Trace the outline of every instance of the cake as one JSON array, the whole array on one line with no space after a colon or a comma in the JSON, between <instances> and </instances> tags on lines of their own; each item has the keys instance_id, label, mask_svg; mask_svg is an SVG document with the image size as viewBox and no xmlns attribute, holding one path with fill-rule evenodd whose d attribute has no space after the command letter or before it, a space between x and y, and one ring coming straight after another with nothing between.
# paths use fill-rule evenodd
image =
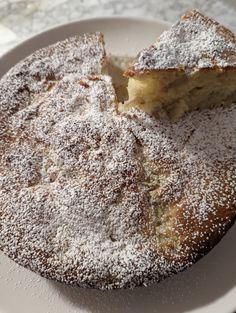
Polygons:
<instances>
[{"instance_id":1,"label":"cake","mask_svg":"<svg viewBox=\"0 0 236 313\"><path fill-rule=\"evenodd\" d=\"M129 99L125 104L120 106L125 111L131 107L137 107L159 118L166 115L174 121L181 117L184 113L192 110L209 108L228 103L236 100L236 39L233 33L218 23L195 10L183 14L181 19L168 30L164 32L156 42L148 48L141 51L127 70L125 74L129 79L128 87Z\"/></svg>"},{"instance_id":2,"label":"cake","mask_svg":"<svg viewBox=\"0 0 236 313\"><path fill-rule=\"evenodd\" d=\"M0 250L17 263L47 278L82 287L105 289L130 288L137 286L146 286L187 268L213 248L234 222L236 218L235 184L236 180L236 105L232 105L187 114L174 124L166 118L159 120L145 112L134 108L126 112L119 113L115 90L111 78L107 74L107 67L102 35L98 33L69 39L35 52L11 69L0 81L0 114L1 118L0 149Z\"/></svg>"}]
</instances>

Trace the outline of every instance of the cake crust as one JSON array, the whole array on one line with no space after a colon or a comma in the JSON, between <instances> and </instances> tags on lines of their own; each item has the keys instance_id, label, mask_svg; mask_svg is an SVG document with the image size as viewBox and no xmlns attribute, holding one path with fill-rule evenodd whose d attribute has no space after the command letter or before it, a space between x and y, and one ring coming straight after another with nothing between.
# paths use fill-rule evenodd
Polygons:
<instances>
[{"instance_id":1,"label":"cake crust","mask_svg":"<svg viewBox=\"0 0 236 313\"><path fill-rule=\"evenodd\" d=\"M148 48L141 51L125 73L125 76L138 76L149 73L153 73L157 71L180 71L189 72L196 70L222 69L224 70L231 69L236 67L236 40L235 36L231 31L212 19L202 14L196 10L192 10L183 15L179 21L171 27L170 31L165 31L156 42Z\"/></svg>"}]
</instances>

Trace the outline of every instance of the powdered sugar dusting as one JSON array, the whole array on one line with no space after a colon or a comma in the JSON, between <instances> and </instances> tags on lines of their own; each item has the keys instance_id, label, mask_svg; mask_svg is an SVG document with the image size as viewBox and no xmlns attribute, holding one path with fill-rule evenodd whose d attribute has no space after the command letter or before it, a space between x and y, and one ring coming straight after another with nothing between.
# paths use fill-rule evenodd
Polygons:
<instances>
[{"instance_id":1,"label":"powdered sugar dusting","mask_svg":"<svg viewBox=\"0 0 236 313\"><path fill-rule=\"evenodd\" d=\"M47 88L38 89L38 93L30 91L32 84L38 84L29 78L26 102L22 102L22 97L17 98L20 92L5 95L1 100L0 112L4 117L0 145L0 249L19 263L47 277L68 283L105 289L145 285L152 281L157 281L190 265L200 256L216 243L216 234L221 238L235 217L236 146L235 137L236 106L221 108L188 114L177 123L172 125L169 121L158 121L141 111L132 110L128 113L117 114L114 89L110 78L105 75L67 73L63 71L62 75L52 81L47 78ZM8 86L11 77L13 85L23 89L25 83L24 79L16 77L14 70L1 80L1 86ZM13 98L15 102L15 109L11 111Z\"/></svg>"},{"instance_id":2,"label":"powdered sugar dusting","mask_svg":"<svg viewBox=\"0 0 236 313\"><path fill-rule=\"evenodd\" d=\"M234 35L228 30L224 28L214 21L209 19L196 11L191 11L178 22L172 26L170 30L163 33L154 45L149 48L142 51L133 65L134 70L141 71L159 69L184 69L188 70L214 67L221 67L236 66L236 41Z\"/></svg>"}]
</instances>

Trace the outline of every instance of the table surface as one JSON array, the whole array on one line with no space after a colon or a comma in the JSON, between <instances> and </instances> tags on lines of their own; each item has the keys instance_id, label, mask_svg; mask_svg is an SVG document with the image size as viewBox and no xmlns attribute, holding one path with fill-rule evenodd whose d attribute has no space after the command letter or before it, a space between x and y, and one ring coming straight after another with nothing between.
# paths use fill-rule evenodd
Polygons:
<instances>
[{"instance_id":1,"label":"table surface","mask_svg":"<svg viewBox=\"0 0 236 313\"><path fill-rule=\"evenodd\" d=\"M4 53L21 41L33 35L56 25L85 18L119 15L126 16L141 16L173 22L185 11L194 8L198 9L229 27L236 32L236 21L235 17L236 9L236 0L216 0L214 1L198 0L133 0L129 1L125 0L34 0L0 0L0 55Z\"/></svg>"}]
</instances>

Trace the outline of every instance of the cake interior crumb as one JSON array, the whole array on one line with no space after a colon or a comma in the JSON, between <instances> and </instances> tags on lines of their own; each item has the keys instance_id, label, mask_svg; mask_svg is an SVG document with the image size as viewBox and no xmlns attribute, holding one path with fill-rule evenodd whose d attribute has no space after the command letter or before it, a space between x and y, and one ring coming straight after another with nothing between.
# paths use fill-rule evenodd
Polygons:
<instances>
[{"instance_id":1,"label":"cake interior crumb","mask_svg":"<svg viewBox=\"0 0 236 313\"><path fill-rule=\"evenodd\" d=\"M110 54L107 59L108 67L108 75L112 77L113 84L115 89L118 102L123 103L128 100L128 88L127 90L128 84L128 78L123 75L124 72L128 65L132 62L133 58L134 57L126 56L118 56Z\"/></svg>"}]
</instances>

